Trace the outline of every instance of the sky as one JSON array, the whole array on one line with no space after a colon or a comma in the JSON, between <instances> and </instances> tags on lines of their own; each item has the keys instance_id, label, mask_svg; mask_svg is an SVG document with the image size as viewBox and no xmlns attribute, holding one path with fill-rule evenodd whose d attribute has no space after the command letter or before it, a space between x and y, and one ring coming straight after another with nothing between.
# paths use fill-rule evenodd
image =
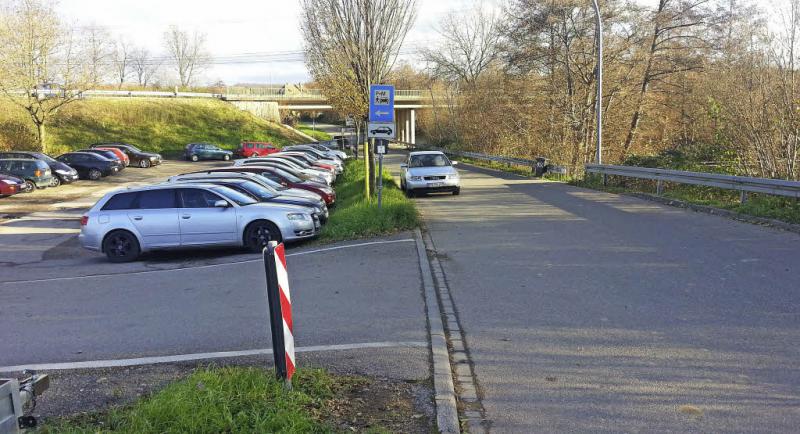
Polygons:
<instances>
[{"instance_id":1,"label":"sky","mask_svg":"<svg viewBox=\"0 0 800 434\"><path fill-rule=\"evenodd\" d=\"M271 61L258 63L216 64L205 72L202 81L208 83L220 80L229 85L240 83L296 83L309 81L309 77L304 64L297 54L285 54L302 50L303 43L299 25L300 4L298 0L229 0L223 1L187 0L57 0L56 9L67 22L80 26L103 25L114 34L125 38L138 46L146 47L152 52L163 53L163 33L171 24L190 31L197 30L207 34L207 48L213 58L234 59L241 56L252 60L252 53L273 53L261 59ZM450 9L463 10L473 4L475 0L418 0L418 17L406 41L404 52L422 44L426 45L437 40L436 24ZM413 63L418 60L412 55L404 55L402 60Z\"/></svg>"}]
</instances>

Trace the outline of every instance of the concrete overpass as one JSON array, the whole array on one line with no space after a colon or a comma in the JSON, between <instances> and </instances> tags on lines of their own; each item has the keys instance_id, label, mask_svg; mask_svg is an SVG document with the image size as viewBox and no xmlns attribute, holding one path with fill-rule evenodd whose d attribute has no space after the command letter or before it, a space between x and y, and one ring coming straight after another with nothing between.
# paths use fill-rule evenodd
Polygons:
<instances>
[{"instance_id":1,"label":"concrete overpass","mask_svg":"<svg viewBox=\"0 0 800 434\"><path fill-rule=\"evenodd\" d=\"M283 86L271 88L245 88L239 87L227 88L221 98L247 110L260 109L262 105L277 105L278 110L309 111L329 111L333 110L326 96L319 89L307 89L297 86ZM395 116L397 127L397 140L415 144L416 116L416 110L434 107L431 91L398 89L395 93Z\"/></svg>"}]
</instances>

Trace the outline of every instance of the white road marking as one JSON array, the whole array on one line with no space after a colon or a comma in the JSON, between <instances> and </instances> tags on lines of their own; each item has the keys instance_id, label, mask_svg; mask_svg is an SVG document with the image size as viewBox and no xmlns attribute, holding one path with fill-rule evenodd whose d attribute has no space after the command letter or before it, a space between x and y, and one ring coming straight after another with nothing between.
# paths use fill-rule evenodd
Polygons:
<instances>
[{"instance_id":1,"label":"white road marking","mask_svg":"<svg viewBox=\"0 0 800 434\"><path fill-rule=\"evenodd\" d=\"M113 277L121 275L129 276L134 275L171 272L189 270L194 270L252 263L258 262L262 262L262 258L261 259L248 260L206 265L154 270L149 270L129 272L97 274L80 276L25 280L7 281L0 282L0 285L65 281L107 277ZM343 249L375 245L414 242L414 239L402 239L398 240L393 240L369 242L324 248L313 250L286 254L286 257L306 255L316 253L320 253Z\"/></svg>"},{"instance_id":2,"label":"white road marking","mask_svg":"<svg viewBox=\"0 0 800 434\"><path fill-rule=\"evenodd\" d=\"M5 366L0 367L0 372L17 372L25 370L42 370L47 371L77 369L91 369L134 366L224 358L241 357L273 354L273 349L256 349L252 350L199 353L178 355L90 361L55 363L45 363ZM299 347L294 350L298 353L335 351L365 349L396 348L427 348L427 342L415 341L401 341L399 342L376 342Z\"/></svg>"}]
</instances>

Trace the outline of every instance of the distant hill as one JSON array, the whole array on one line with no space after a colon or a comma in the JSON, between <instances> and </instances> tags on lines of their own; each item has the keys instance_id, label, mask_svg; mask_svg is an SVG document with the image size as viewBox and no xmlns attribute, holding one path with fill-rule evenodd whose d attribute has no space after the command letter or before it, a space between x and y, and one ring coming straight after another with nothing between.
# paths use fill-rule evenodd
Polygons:
<instances>
[{"instance_id":1,"label":"distant hill","mask_svg":"<svg viewBox=\"0 0 800 434\"><path fill-rule=\"evenodd\" d=\"M49 125L46 131L46 140L51 153L57 154L80 148L99 141L120 141L129 142L148 150L162 153L168 156L178 156L188 142L211 142L233 149L242 139L266 141L279 145L303 142L303 138L273 122L266 121L218 100L204 99L119 98L115 99L95 99L75 102L62 109ZM0 149L37 149L35 129L25 112L5 101L0 101Z\"/></svg>"}]
</instances>

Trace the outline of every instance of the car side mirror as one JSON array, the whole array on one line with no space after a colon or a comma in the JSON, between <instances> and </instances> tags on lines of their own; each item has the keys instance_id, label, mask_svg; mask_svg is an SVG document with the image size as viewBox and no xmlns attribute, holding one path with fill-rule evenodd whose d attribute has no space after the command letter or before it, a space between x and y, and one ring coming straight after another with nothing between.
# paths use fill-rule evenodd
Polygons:
<instances>
[{"instance_id":1,"label":"car side mirror","mask_svg":"<svg viewBox=\"0 0 800 434\"><path fill-rule=\"evenodd\" d=\"M403 163L403 164L400 165L401 168L408 168L408 164Z\"/></svg>"},{"instance_id":2,"label":"car side mirror","mask_svg":"<svg viewBox=\"0 0 800 434\"><path fill-rule=\"evenodd\" d=\"M230 206L229 202L228 202L224 200L219 200L214 203L214 207L219 208L226 208Z\"/></svg>"},{"instance_id":3,"label":"car side mirror","mask_svg":"<svg viewBox=\"0 0 800 434\"><path fill-rule=\"evenodd\" d=\"M453 161L451 162L452 166L456 166L460 163L457 161Z\"/></svg>"}]
</instances>

